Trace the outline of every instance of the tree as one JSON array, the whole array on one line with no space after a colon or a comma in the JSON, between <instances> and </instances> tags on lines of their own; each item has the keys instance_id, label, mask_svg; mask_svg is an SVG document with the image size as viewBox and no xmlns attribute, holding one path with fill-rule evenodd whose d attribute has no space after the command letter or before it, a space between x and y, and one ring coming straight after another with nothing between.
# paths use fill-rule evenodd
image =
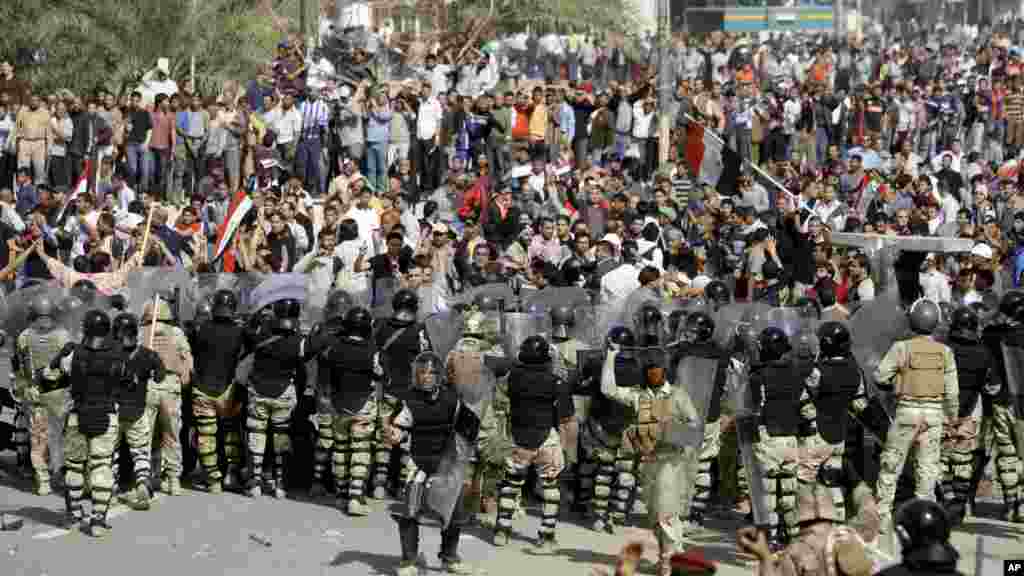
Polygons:
<instances>
[{"instance_id":1,"label":"tree","mask_svg":"<svg viewBox=\"0 0 1024 576\"><path fill-rule=\"evenodd\" d=\"M226 80L250 77L259 64L269 61L279 35L274 29L272 21L259 13L257 3L251 0L134 0L130 2L111 0L23 0L0 5L0 19L10 33L0 40L0 49L9 56L21 48L45 47L49 55L46 64L22 69L21 75L29 78L37 90L50 91L65 87L77 93L90 93L101 87L119 94L137 84L143 73L153 68L158 58L165 57L170 60L172 77L180 82L187 79L191 56L195 57L199 88L207 94Z\"/></svg>"}]
</instances>

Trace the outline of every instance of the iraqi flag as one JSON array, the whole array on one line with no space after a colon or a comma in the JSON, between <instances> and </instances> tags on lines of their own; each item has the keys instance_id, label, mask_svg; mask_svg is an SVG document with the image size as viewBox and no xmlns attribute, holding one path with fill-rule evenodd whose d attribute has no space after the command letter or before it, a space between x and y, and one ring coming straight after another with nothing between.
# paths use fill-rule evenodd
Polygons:
<instances>
[{"instance_id":1,"label":"iraqi flag","mask_svg":"<svg viewBox=\"0 0 1024 576\"><path fill-rule=\"evenodd\" d=\"M714 135L709 133L703 125L691 118L687 126L687 140L685 154L687 162L696 182L708 184L712 186L717 185L722 172L722 141Z\"/></svg>"},{"instance_id":2,"label":"iraqi flag","mask_svg":"<svg viewBox=\"0 0 1024 576\"><path fill-rule=\"evenodd\" d=\"M223 271L229 273L235 272L235 256L233 251L228 250L233 238L245 217L254 205L246 190L239 189L232 200L224 220L218 230L215 255L212 262L215 262L223 256Z\"/></svg>"},{"instance_id":3,"label":"iraqi flag","mask_svg":"<svg viewBox=\"0 0 1024 576\"><path fill-rule=\"evenodd\" d=\"M91 176L92 168L92 160L89 159L84 162L82 173L64 203L56 221L60 222L69 206L79 197L83 194L87 193Z\"/></svg>"}]
</instances>

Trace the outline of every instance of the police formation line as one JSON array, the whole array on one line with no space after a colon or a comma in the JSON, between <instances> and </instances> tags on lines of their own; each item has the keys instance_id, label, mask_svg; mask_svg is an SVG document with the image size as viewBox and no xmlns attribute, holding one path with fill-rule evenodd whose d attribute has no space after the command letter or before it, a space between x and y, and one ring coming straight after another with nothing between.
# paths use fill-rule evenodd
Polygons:
<instances>
[{"instance_id":1,"label":"police formation line","mask_svg":"<svg viewBox=\"0 0 1024 576\"><path fill-rule=\"evenodd\" d=\"M368 514L366 499L398 494L406 505L394 515L399 528L403 576L416 575L421 517L429 512L442 518L441 560L449 573L465 573L457 546L473 500L495 500L494 545L506 545L520 509L529 470L535 468L543 503L538 547L555 548L564 468L572 467L574 505L598 531L615 532L642 494L659 547L658 574L671 574L670 558L681 549L686 532L702 523L711 505L724 401L733 402L739 440L741 489L751 495L751 515L765 542L777 549L802 538L800 527L813 520L852 521L864 541L888 530L898 482L909 451L914 450L914 492L920 499L939 500L956 522L969 514L987 455L979 428L992 430L1008 520L1024 521L1019 492L1016 377L1024 354L1024 294L1007 293L996 318L983 326L974 309L955 311L947 338L935 337L942 313L936 304L921 299L906 312L914 337L896 341L870 375L851 353L851 333L843 322L824 322L817 331L818 354L795 355L790 337L778 326L741 322L720 337L732 300L725 285L715 281L705 290L706 302L666 316L654 302L643 305L631 326L611 326L596 356L574 335L578 315L569 304L550 308L551 340L529 333L511 349L501 335L493 299L481 296L457 315L462 325L452 346L434 341L418 316L417 295L405 290L394 295L392 317L378 323L343 291L329 295L323 321L306 334L299 330L300 302L281 299L241 322L236 293L218 290L199 306L195 321L179 327L165 301L147 303L141 319L128 312L89 310L82 318L80 340L55 322L55 304L43 294L30 303L30 325L17 336L13 371L32 434L28 459L39 495L50 491L46 422L51 415L65 419L63 477L68 523L100 537L108 530L107 512L114 493L138 509L148 509L153 488L150 467L154 424L171 422L160 435L160 489L179 495L182 464L177 430L182 388L190 386L198 455L207 491L242 490L251 496L285 497L289 468L312 467L312 494L334 490L340 510L356 516ZM884 410L877 487L846 447L880 402L870 393L877 386L895 397L895 410ZM119 471L116 455L123 442L131 456L131 479ZM317 422L306 439L296 438L293 418ZM293 441L312 443L312 463L296 458ZM441 474L464 482L429 482ZM91 517L85 517L85 493L92 500ZM579 397L589 397L587 410L577 409ZM428 494L454 484L451 494Z\"/></svg>"}]
</instances>

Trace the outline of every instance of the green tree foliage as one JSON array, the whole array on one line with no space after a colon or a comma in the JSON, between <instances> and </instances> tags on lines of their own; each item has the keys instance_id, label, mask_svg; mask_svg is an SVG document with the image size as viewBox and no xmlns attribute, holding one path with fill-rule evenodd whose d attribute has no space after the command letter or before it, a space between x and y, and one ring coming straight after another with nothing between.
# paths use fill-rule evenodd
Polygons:
<instances>
[{"instance_id":1,"label":"green tree foliage","mask_svg":"<svg viewBox=\"0 0 1024 576\"><path fill-rule=\"evenodd\" d=\"M77 93L91 93L101 87L120 93L136 85L143 74L154 67L158 58L167 57L171 64L171 76L181 84L188 79L190 58L195 56L197 84L201 92L212 93L225 80L251 77L257 66L270 60L279 35L273 28L271 20L259 11L256 0L20 0L16 2L0 2L0 21L5 23L5 34L0 36L0 54L14 61L19 49L45 48L48 56L47 63L37 66L19 66L19 75L30 80L37 90L48 91L65 88Z\"/></svg>"},{"instance_id":2,"label":"green tree foliage","mask_svg":"<svg viewBox=\"0 0 1024 576\"><path fill-rule=\"evenodd\" d=\"M458 0L449 7L457 18L486 15L493 12L500 31L513 32L522 30L529 26L531 30L539 32L555 31L564 32L569 30L592 31L632 32L638 29L638 10L633 0L493 0Z\"/></svg>"}]
</instances>

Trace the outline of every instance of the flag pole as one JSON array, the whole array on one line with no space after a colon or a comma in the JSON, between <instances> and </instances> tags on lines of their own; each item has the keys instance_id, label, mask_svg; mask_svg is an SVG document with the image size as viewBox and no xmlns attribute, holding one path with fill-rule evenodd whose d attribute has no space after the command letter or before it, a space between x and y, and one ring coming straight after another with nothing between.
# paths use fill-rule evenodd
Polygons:
<instances>
[{"instance_id":1,"label":"flag pole","mask_svg":"<svg viewBox=\"0 0 1024 576\"><path fill-rule=\"evenodd\" d=\"M743 163L749 166L772 184L785 193L793 200L797 200L797 196L791 192L782 184L757 165L744 158ZM729 147L723 139L705 126L688 113L684 112L683 114L689 122L693 122L701 127L705 136L710 134L724 149Z\"/></svg>"}]
</instances>

